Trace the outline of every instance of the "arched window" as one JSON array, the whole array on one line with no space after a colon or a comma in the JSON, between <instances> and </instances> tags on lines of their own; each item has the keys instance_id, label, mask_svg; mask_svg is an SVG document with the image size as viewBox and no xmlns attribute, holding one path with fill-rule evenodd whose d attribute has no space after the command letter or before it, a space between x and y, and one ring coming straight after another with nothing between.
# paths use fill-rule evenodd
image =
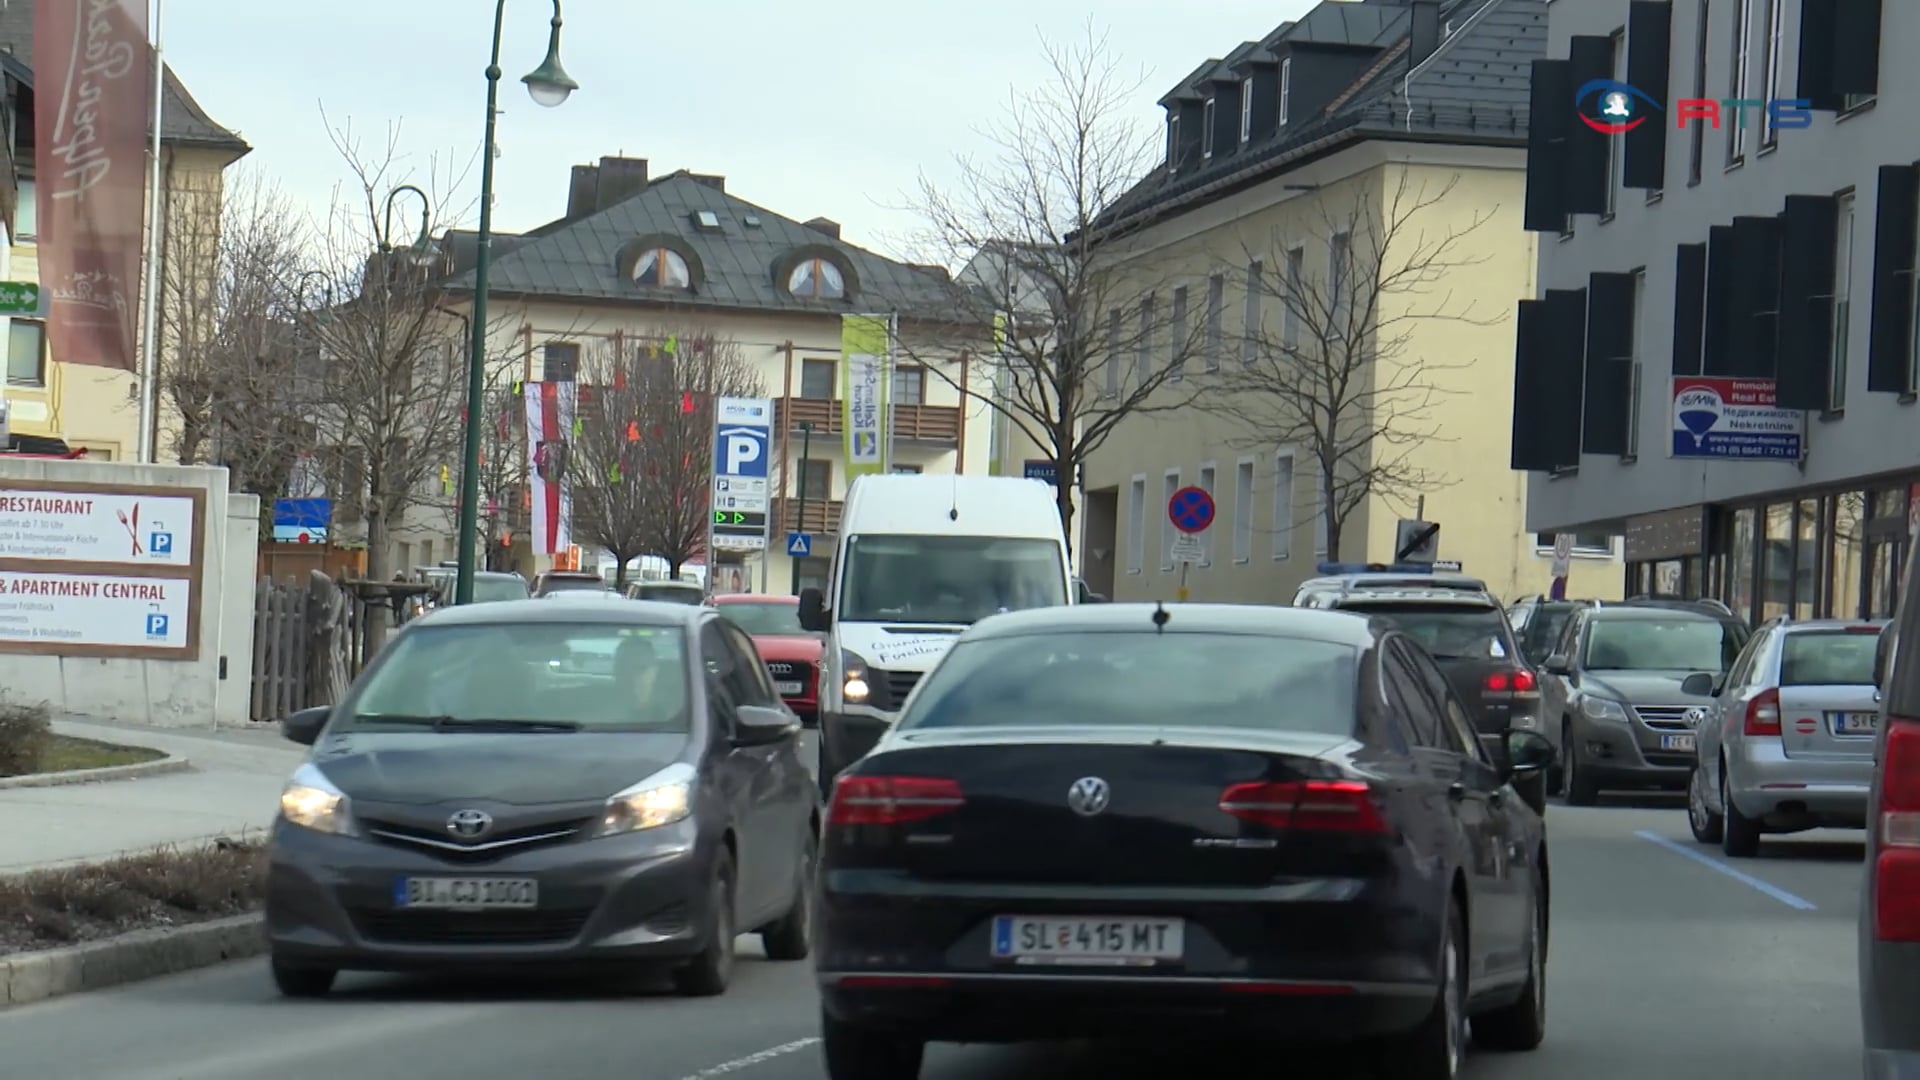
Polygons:
<instances>
[{"instance_id":1,"label":"arched window","mask_svg":"<svg viewBox=\"0 0 1920 1080\"><path fill-rule=\"evenodd\" d=\"M678 253L663 247L656 247L642 252L634 264L633 279L636 284L643 287L667 289L689 289L693 281L686 260Z\"/></svg>"},{"instance_id":2,"label":"arched window","mask_svg":"<svg viewBox=\"0 0 1920 1080\"><path fill-rule=\"evenodd\" d=\"M837 300L846 298L846 285L840 269L828 260L820 257L811 257L800 261L789 273L787 286L789 293L800 300Z\"/></svg>"}]
</instances>

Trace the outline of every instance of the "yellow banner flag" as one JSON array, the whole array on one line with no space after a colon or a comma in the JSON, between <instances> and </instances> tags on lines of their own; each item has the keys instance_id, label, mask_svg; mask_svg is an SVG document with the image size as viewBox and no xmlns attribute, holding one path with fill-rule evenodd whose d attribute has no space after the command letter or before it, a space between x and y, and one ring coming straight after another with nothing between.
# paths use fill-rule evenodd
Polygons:
<instances>
[{"instance_id":1,"label":"yellow banner flag","mask_svg":"<svg viewBox=\"0 0 1920 1080\"><path fill-rule=\"evenodd\" d=\"M890 319L884 316L844 315L842 325L842 356L841 371L843 447L848 479L880 472L884 468L882 441L885 437L886 414L889 407L889 389L885 375L885 359L890 349Z\"/></svg>"}]
</instances>

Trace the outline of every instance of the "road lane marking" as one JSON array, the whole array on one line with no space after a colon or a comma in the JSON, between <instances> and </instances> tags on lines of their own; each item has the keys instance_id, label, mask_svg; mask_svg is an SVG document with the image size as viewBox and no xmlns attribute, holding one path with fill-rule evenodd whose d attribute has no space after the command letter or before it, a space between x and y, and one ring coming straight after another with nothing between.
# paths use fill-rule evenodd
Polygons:
<instances>
[{"instance_id":1,"label":"road lane marking","mask_svg":"<svg viewBox=\"0 0 1920 1080\"><path fill-rule=\"evenodd\" d=\"M729 1074L798 1052L818 1044L821 1040L816 1037L809 1037L759 1051L749 1055L706 1068L682 1078L682 1080L704 1080Z\"/></svg>"},{"instance_id":2,"label":"road lane marking","mask_svg":"<svg viewBox=\"0 0 1920 1080\"><path fill-rule=\"evenodd\" d=\"M1647 830L1638 830L1635 835L1710 868L1790 907L1804 911L1818 910L1812 902L1752 875L1746 873L1722 861L1681 843Z\"/></svg>"}]
</instances>

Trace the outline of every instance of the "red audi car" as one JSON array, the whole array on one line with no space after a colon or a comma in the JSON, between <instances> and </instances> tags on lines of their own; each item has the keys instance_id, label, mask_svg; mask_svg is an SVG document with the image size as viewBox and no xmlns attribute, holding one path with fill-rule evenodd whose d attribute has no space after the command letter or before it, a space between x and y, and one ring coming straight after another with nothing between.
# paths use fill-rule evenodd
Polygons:
<instances>
[{"instance_id":1,"label":"red audi car","mask_svg":"<svg viewBox=\"0 0 1920 1080\"><path fill-rule=\"evenodd\" d=\"M752 637L784 702L809 725L817 724L818 677L825 636L803 629L798 618L798 597L766 594L740 593L717 595L711 600L722 615Z\"/></svg>"}]
</instances>

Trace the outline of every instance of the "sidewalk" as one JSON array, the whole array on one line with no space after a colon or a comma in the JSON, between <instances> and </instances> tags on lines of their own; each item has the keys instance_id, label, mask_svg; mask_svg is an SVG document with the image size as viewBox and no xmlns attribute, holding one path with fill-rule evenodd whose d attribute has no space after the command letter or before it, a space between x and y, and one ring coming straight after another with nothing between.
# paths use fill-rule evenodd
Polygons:
<instances>
[{"instance_id":1,"label":"sidewalk","mask_svg":"<svg viewBox=\"0 0 1920 1080\"><path fill-rule=\"evenodd\" d=\"M189 772L139 779L60 787L0 790L0 875L79 861L92 861L167 844L195 842L267 828L276 814L279 792L307 749L279 738L277 725L264 724L242 729L160 729L141 725L56 718L54 731L65 735L149 747L188 758L195 767Z\"/></svg>"}]
</instances>

